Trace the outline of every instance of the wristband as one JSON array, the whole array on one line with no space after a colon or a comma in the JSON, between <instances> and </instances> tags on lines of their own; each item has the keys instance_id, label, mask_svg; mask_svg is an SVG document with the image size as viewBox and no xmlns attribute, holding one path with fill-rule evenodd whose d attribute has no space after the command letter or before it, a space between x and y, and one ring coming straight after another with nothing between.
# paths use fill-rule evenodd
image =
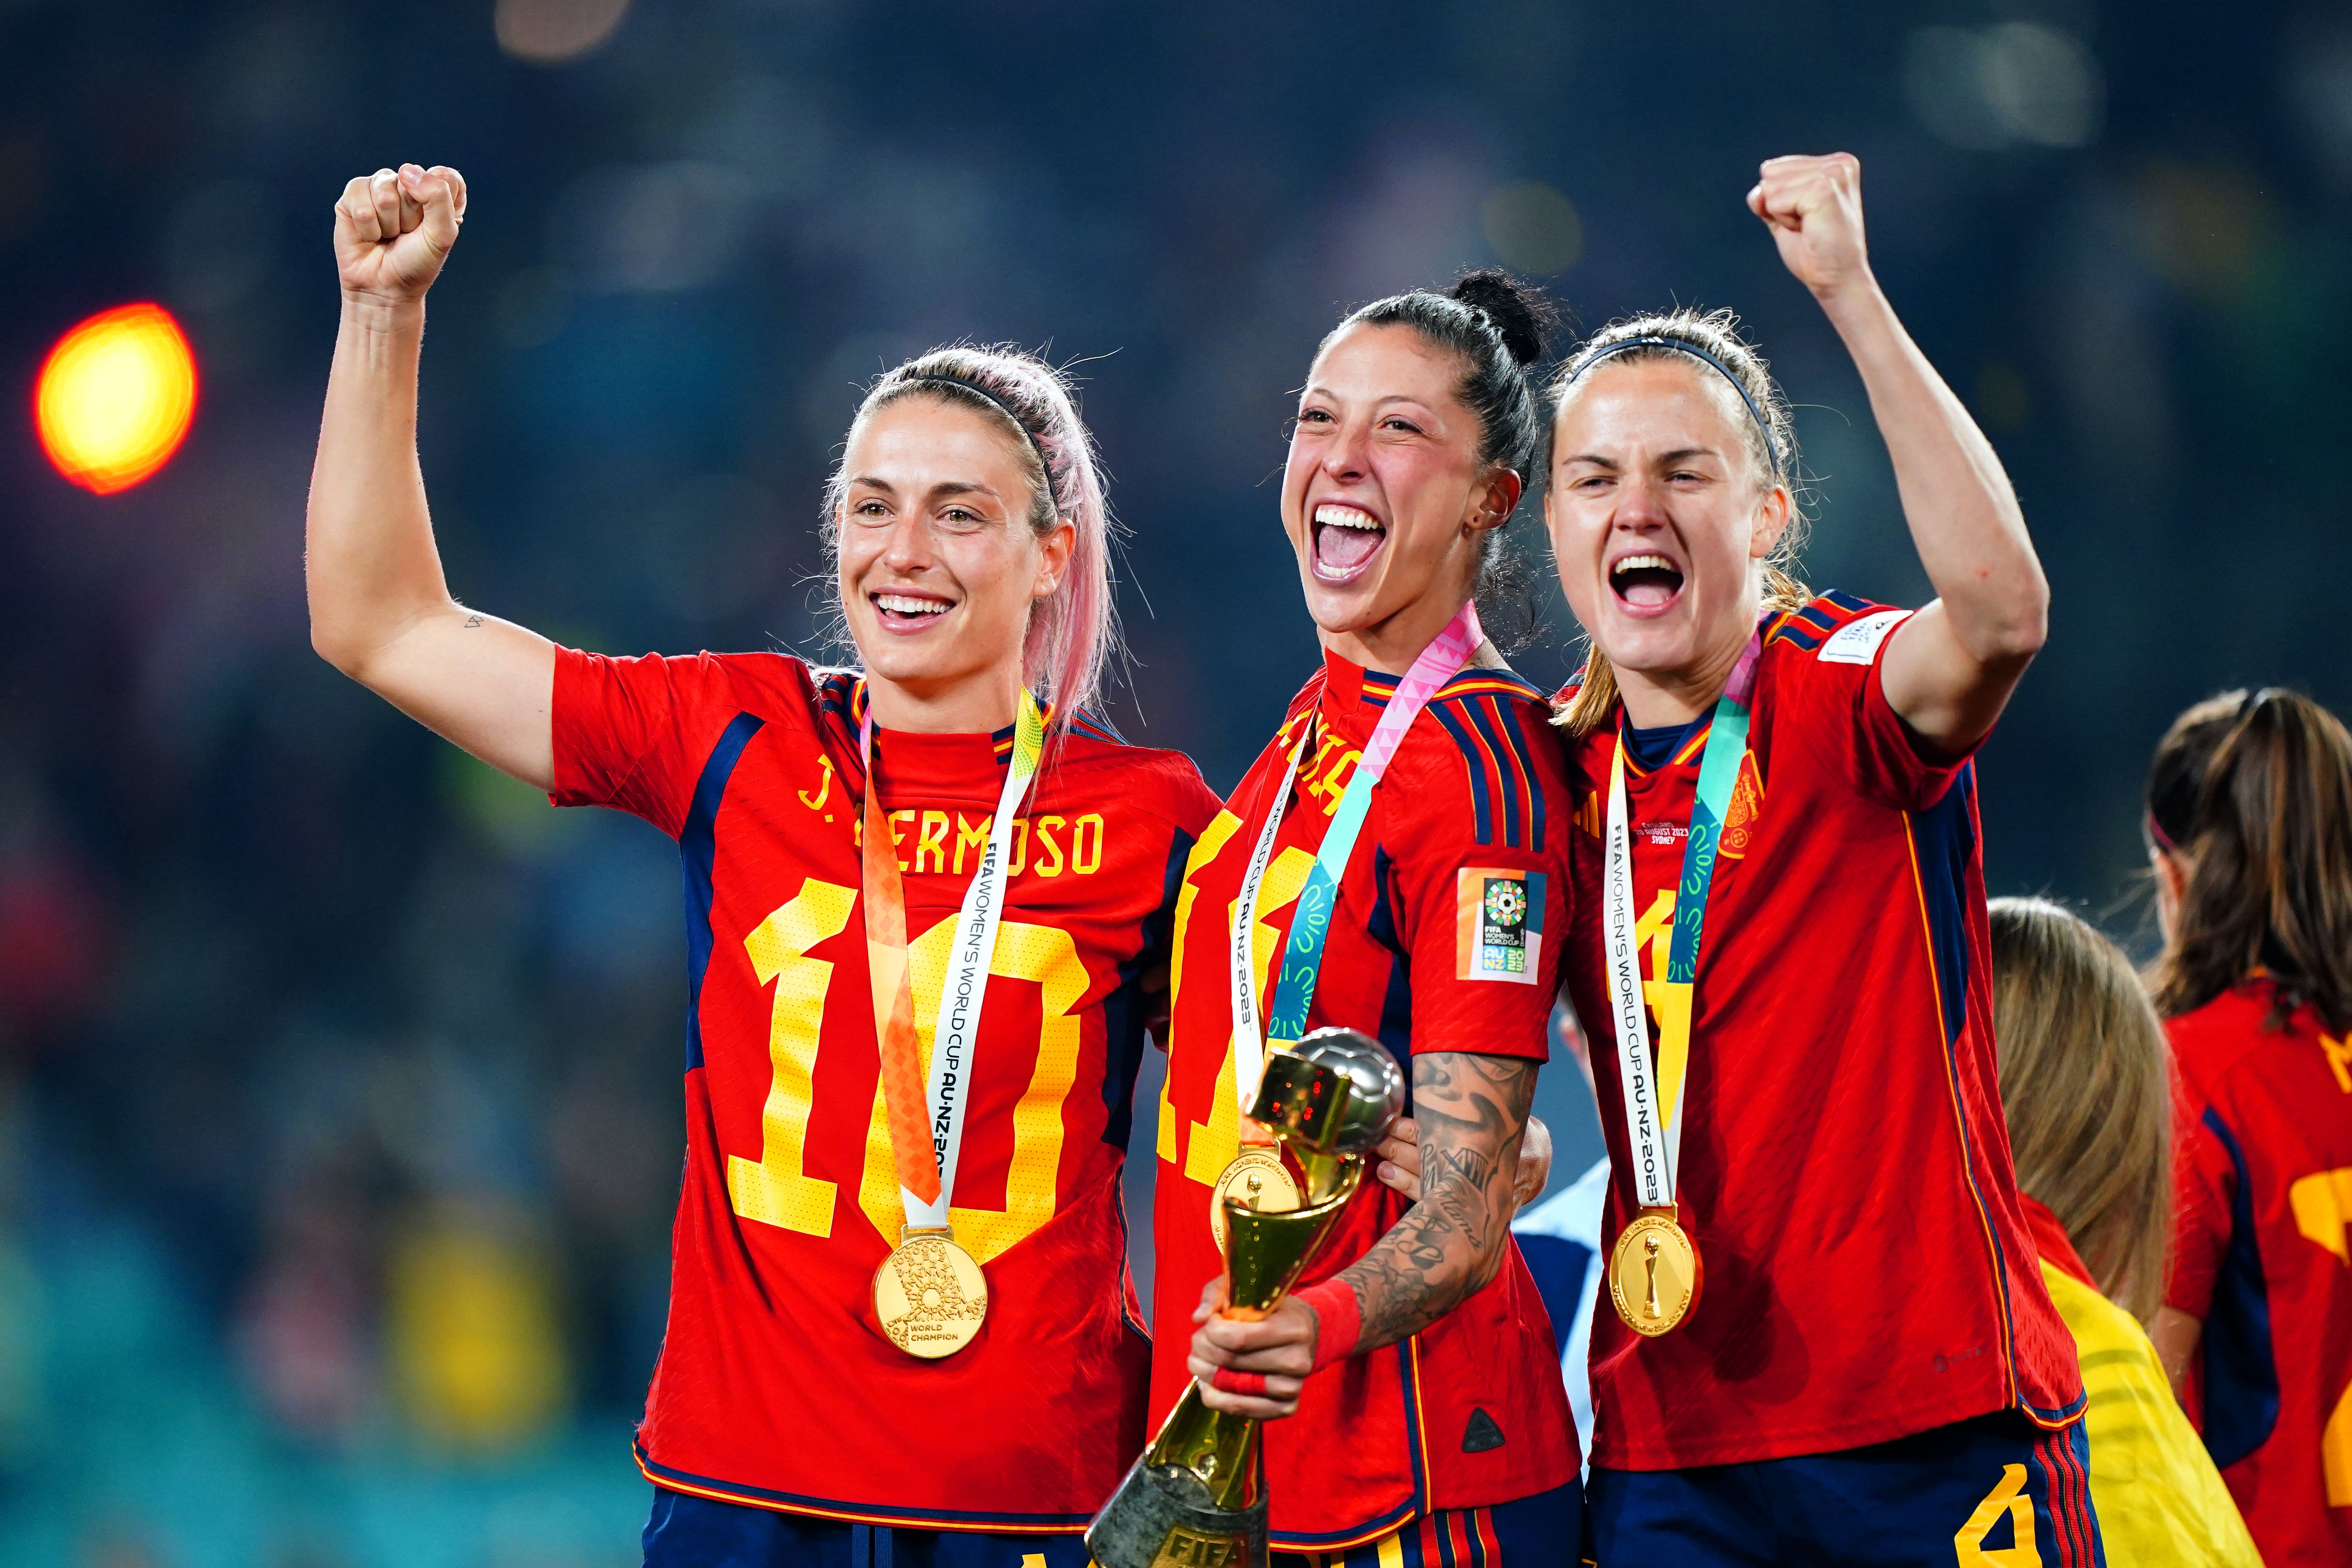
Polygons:
<instances>
[{"instance_id":1,"label":"wristband","mask_svg":"<svg viewBox=\"0 0 2352 1568\"><path fill-rule=\"evenodd\" d=\"M1264 1374L1221 1366L1216 1369L1211 1380L1212 1385L1221 1391L1235 1394L1260 1397L1267 1397L1266 1378Z\"/></svg>"},{"instance_id":2,"label":"wristband","mask_svg":"<svg viewBox=\"0 0 2352 1568\"><path fill-rule=\"evenodd\" d=\"M1354 1353L1360 1332L1360 1309L1352 1287L1337 1276L1293 1295L1315 1311L1318 1324L1311 1371L1318 1371Z\"/></svg>"}]
</instances>

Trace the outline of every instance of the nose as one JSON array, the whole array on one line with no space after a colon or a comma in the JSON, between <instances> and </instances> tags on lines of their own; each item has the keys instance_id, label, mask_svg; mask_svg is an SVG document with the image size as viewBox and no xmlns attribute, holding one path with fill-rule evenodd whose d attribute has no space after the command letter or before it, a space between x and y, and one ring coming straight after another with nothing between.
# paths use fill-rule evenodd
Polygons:
<instances>
[{"instance_id":1,"label":"nose","mask_svg":"<svg viewBox=\"0 0 2352 1568\"><path fill-rule=\"evenodd\" d=\"M888 532L881 556L882 564L895 573L911 575L932 564L932 542L929 520L915 510L910 510L894 522Z\"/></svg>"},{"instance_id":2,"label":"nose","mask_svg":"<svg viewBox=\"0 0 2352 1568\"><path fill-rule=\"evenodd\" d=\"M1664 529L1669 523L1665 489L1662 482L1648 474L1636 473L1628 475L1620 484L1611 522L1612 530L1642 533L1653 532Z\"/></svg>"},{"instance_id":3,"label":"nose","mask_svg":"<svg viewBox=\"0 0 2352 1568\"><path fill-rule=\"evenodd\" d=\"M1320 468L1337 480L1351 481L1362 478L1368 470L1370 427L1369 420L1351 419L1342 423L1325 445L1320 457Z\"/></svg>"}]
</instances>

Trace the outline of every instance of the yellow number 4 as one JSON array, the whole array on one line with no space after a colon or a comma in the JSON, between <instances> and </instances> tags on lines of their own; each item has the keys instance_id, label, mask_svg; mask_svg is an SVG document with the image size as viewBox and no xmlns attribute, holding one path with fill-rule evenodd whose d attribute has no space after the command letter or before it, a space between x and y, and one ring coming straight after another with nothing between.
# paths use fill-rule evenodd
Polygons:
<instances>
[{"instance_id":1,"label":"yellow number 4","mask_svg":"<svg viewBox=\"0 0 2352 1568\"><path fill-rule=\"evenodd\" d=\"M2005 1465L2001 1482L1982 1500L1954 1539L1958 1568L2040 1568L2032 1501L2024 1490L2028 1473L2023 1465ZM2012 1523L2013 1544L2006 1548L1988 1550L1981 1543L2005 1512Z\"/></svg>"}]
</instances>

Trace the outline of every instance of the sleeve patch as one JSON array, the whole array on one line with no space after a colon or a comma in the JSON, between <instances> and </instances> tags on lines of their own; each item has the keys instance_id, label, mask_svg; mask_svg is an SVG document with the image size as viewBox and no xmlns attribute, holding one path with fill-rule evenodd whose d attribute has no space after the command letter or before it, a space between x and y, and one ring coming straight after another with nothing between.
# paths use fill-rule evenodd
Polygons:
<instances>
[{"instance_id":1,"label":"sleeve patch","mask_svg":"<svg viewBox=\"0 0 2352 1568\"><path fill-rule=\"evenodd\" d=\"M1911 612L1900 609L1885 609L1853 619L1825 639L1815 656L1822 661L1866 666L1873 662L1882 643Z\"/></svg>"},{"instance_id":2,"label":"sleeve patch","mask_svg":"<svg viewBox=\"0 0 2352 1568\"><path fill-rule=\"evenodd\" d=\"M1505 981L1531 985L1537 984L1546 889L1545 875L1517 868L1462 868L1457 874L1457 981Z\"/></svg>"}]
</instances>

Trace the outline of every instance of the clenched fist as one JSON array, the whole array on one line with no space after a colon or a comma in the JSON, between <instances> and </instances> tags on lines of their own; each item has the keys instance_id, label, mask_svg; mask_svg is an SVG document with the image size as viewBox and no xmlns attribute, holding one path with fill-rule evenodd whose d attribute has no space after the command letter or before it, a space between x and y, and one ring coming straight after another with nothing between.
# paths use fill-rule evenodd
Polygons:
<instances>
[{"instance_id":1,"label":"clenched fist","mask_svg":"<svg viewBox=\"0 0 2352 1568\"><path fill-rule=\"evenodd\" d=\"M344 296L394 304L420 301L437 276L457 237L467 202L466 183L456 170L441 165L428 170L407 164L351 180L335 206L335 248Z\"/></svg>"},{"instance_id":2,"label":"clenched fist","mask_svg":"<svg viewBox=\"0 0 2352 1568\"><path fill-rule=\"evenodd\" d=\"M1767 226L1789 270L1822 300L1870 280L1860 190L1860 161L1849 153L1817 156L1782 156L1763 163L1759 182L1747 195L1748 205Z\"/></svg>"}]
</instances>

